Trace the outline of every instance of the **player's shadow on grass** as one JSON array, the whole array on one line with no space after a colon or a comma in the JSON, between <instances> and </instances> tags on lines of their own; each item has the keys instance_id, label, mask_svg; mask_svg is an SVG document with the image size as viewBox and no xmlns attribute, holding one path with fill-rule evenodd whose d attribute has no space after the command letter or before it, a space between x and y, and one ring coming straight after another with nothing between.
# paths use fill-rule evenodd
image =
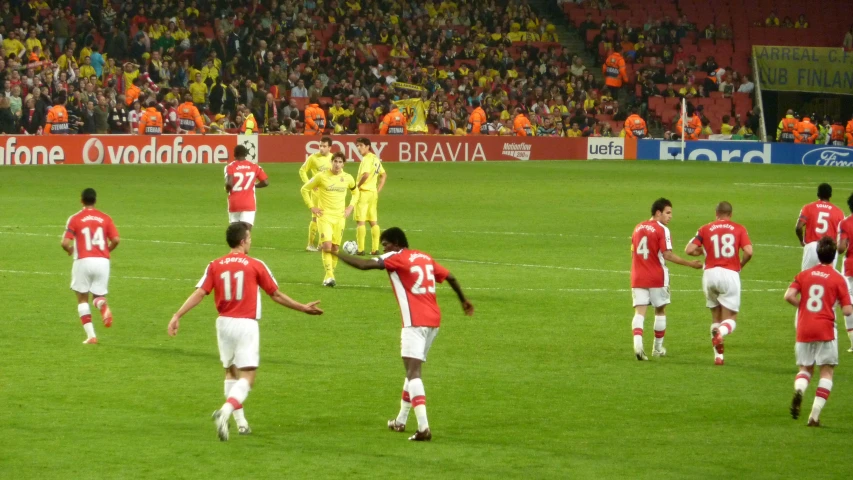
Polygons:
<instances>
[{"instance_id":1,"label":"player's shadow on grass","mask_svg":"<svg viewBox=\"0 0 853 480\"><path fill-rule=\"evenodd\" d=\"M157 353L175 356L179 356L203 359L218 362L220 358L216 352L207 352L177 348L144 346L112 344L107 348L113 348L131 351L137 351ZM264 364L283 365L290 363L265 356L264 359Z\"/></svg>"}]
</instances>

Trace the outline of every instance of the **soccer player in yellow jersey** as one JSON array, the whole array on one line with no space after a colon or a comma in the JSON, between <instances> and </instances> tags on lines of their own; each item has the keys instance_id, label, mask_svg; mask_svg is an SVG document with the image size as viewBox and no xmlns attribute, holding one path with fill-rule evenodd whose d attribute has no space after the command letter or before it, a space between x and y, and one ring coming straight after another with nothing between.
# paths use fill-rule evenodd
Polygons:
<instances>
[{"instance_id":1,"label":"soccer player in yellow jersey","mask_svg":"<svg viewBox=\"0 0 853 480\"><path fill-rule=\"evenodd\" d=\"M345 156L342 152L336 152L333 156L330 169L319 173L302 186L301 191L303 199L316 218L322 246L322 259L325 272L324 286L334 287L336 284L334 276L334 271L337 264L337 257L331 252L337 252L340 246L346 219L352 212L359 199L359 191L352 176L343 171ZM346 193L348 189L351 193L350 205L346 206ZM316 188L316 195L312 194Z\"/></svg>"},{"instance_id":2,"label":"soccer player in yellow jersey","mask_svg":"<svg viewBox=\"0 0 853 480\"><path fill-rule=\"evenodd\" d=\"M370 223L371 227L372 250L370 255L377 255L379 251L380 228L377 223L378 219L377 206L379 193L383 189L387 176L381 161L371 150L371 143L370 139L362 137L356 140L356 146L362 158L357 177L357 186L359 190L359 199L356 205L355 218L357 225L357 255L364 255L366 235L366 222Z\"/></svg>"},{"instance_id":3,"label":"soccer player in yellow jersey","mask_svg":"<svg viewBox=\"0 0 853 480\"><path fill-rule=\"evenodd\" d=\"M303 184L309 182L309 171L311 178L319 174L326 171L330 168L332 157L330 150L332 145L332 141L330 137L326 136L321 139L318 152L309 156L299 170L299 175ZM317 217L313 216L309 226L308 245L305 251L314 252L320 251L315 244L315 239L317 236ZM316 202L316 192L312 192Z\"/></svg>"}]
</instances>

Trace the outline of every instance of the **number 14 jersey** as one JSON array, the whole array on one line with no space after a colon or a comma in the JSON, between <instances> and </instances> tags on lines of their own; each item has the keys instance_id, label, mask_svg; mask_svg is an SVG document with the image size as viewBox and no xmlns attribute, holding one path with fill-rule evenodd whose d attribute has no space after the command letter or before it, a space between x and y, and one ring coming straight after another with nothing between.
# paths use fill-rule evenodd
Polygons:
<instances>
[{"instance_id":1,"label":"number 14 jersey","mask_svg":"<svg viewBox=\"0 0 853 480\"><path fill-rule=\"evenodd\" d=\"M74 259L93 258L110 258L110 251L107 244L107 240L113 240L119 236L116 228L110 216L94 208L85 208L70 217L67 222L64 239L74 239Z\"/></svg>"},{"instance_id":2,"label":"number 14 jersey","mask_svg":"<svg viewBox=\"0 0 853 480\"><path fill-rule=\"evenodd\" d=\"M727 220L718 220L700 227L692 242L703 247L705 252L705 270L720 267L739 272L741 268L739 251L744 247L752 245L746 230L742 225Z\"/></svg>"},{"instance_id":3,"label":"number 14 jersey","mask_svg":"<svg viewBox=\"0 0 853 480\"><path fill-rule=\"evenodd\" d=\"M430 255L414 250L404 249L397 252L390 252L379 257L380 266L387 271L397 300L400 308L403 327L429 327L438 328L440 324L441 314L436 298L436 282L441 283L449 276L448 270L439 264Z\"/></svg>"}]
</instances>

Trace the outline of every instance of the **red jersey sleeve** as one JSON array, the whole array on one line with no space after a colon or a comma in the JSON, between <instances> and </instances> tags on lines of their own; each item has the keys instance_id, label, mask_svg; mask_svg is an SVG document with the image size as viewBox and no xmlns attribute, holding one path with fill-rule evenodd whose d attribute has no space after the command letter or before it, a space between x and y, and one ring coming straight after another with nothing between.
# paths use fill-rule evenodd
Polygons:
<instances>
[{"instance_id":1,"label":"red jersey sleeve","mask_svg":"<svg viewBox=\"0 0 853 480\"><path fill-rule=\"evenodd\" d=\"M699 246L702 246L703 244L705 232L703 231L704 227L703 227L699 229L691 242L692 243Z\"/></svg>"},{"instance_id":2,"label":"red jersey sleeve","mask_svg":"<svg viewBox=\"0 0 853 480\"><path fill-rule=\"evenodd\" d=\"M743 247L752 245L748 234L746 228L741 228L740 235L740 247L743 248Z\"/></svg>"},{"instance_id":3,"label":"red jersey sleeve","mask_svg":"<svg viewBox=\"0 0 853 480\"><path fill-rule=\"evenodd\" d=\"M74 239L76 235L76 231L77 227L74 221L74 217L70 217L66 225L66 229L63 238L66 239Z\"/></svg>"},{"instance_id":4,"label":"red jersey sleeve","mask_svg":"<svg viewBox=\"0 0 853 480\"><path fill-rule=\"evenodd\" d=\"M434 275L436 282L441 283L448 277L450 272L444 267L440 264L434 260L433 261L434 271Z\"/></svg>"},{"instance_id":5,"label":"red jersey sleeve","mask_svg":"<svg viewBox=\"0 0 853 480\"><path fill-rule=\"evenodd\" d=\"M201 279L196 286L196 288L200 288L208 294L213 290L214 285L215 275L213 271L213 262L211 262L205 271L204 275Z\"/></svg>"},{"instance_id":6,"label":"red jersey sleeve","mask_svg":"<svg viewBox=\"0 0 853 480\"><path fill-rule=\"evenodd\" d=\"M853 305L851 301L848 285L846 280L841 276L836 276L836 280L839 291L839 300L838 300L842 307L850 305Z\"/></svg>"},{"instance_id":7,"label":"red jersey sleeve","mask_svg":"<svg viewBox=\"0 0 853 480\"><path fill-rule=\"evenodd\" d=\"M397 270L403 266L403 256L399 253L395 253L387 256L380 257L381 264L384 269L389 272L393 272Z\"/></svg>"},{"instance_id":8,"label":"red jersey sleeve","mask_svg":"<svg viewBox=\"0 0 853 480\"><path fill-rule=\"evenodd\" d=\"M110 219L106 227L105 232L107 239L112 240L113 240L119 237L117 229L115 225L111 219Z\"/></svg>"},{"instance_id":9,"label":"red jersey sleeve","mask_svg":"<svg viewBox=\"0 0 853 480\"><path fill-rule=\"evenodd\" d=\"M268 267L262 262L258 260L257 270L258 286L262 289L269 295L274 294L278 289L277 283Z\"/></svg>"},{"instance_id":10,"label":"red jersey sleeve","mask_svg":"<svg viewBox=\"0 0 853 480\"><path fill-rule=\"evenodd\" d=\"M260 181L267 180L268 178L267 174L265 172L262 167L258 166L257 169L256 175L256 179Z\"/></svg>"},{"instance_id":11,"label":"red jersey sleeve","mask_svg":"<svg viewBox=\"0 0 853 480\"><path fill-rule=\"evenodd\" d=\"M798 218L804 222L808 221L808 213L809 205L805 205L801 210Z\"/></svg>"},{"instance_id":12,"label":"red jersey sleeve","mask_svg":"<svg viewBox=\"0 0 853 480\"><path fill-rule=\"evenodd\" d=\"M792 283L789 286L789 288L794 289L797 291L801 291L801 286L799 280L799 273L794 279Z\"/></svg>"}]
</instances>

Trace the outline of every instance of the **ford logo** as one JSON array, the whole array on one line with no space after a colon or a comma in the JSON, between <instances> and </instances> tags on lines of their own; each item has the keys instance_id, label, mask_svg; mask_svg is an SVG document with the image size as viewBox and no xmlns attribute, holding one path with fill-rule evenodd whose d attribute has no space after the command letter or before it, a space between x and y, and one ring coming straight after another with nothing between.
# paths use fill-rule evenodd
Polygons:
<instances>
[{"instance_id":1,"label":"ford logo","mask_svg":"<svg viewBox=\"0 0 853 480\"><path fill-rule=\"evenodd\" d=\"M835 167L853 167L853 158L850 157L852 150L833 147L826 147L812 150L803 155L802 160L802 164L809 165Z\"/></svg>"}]
</instances>

